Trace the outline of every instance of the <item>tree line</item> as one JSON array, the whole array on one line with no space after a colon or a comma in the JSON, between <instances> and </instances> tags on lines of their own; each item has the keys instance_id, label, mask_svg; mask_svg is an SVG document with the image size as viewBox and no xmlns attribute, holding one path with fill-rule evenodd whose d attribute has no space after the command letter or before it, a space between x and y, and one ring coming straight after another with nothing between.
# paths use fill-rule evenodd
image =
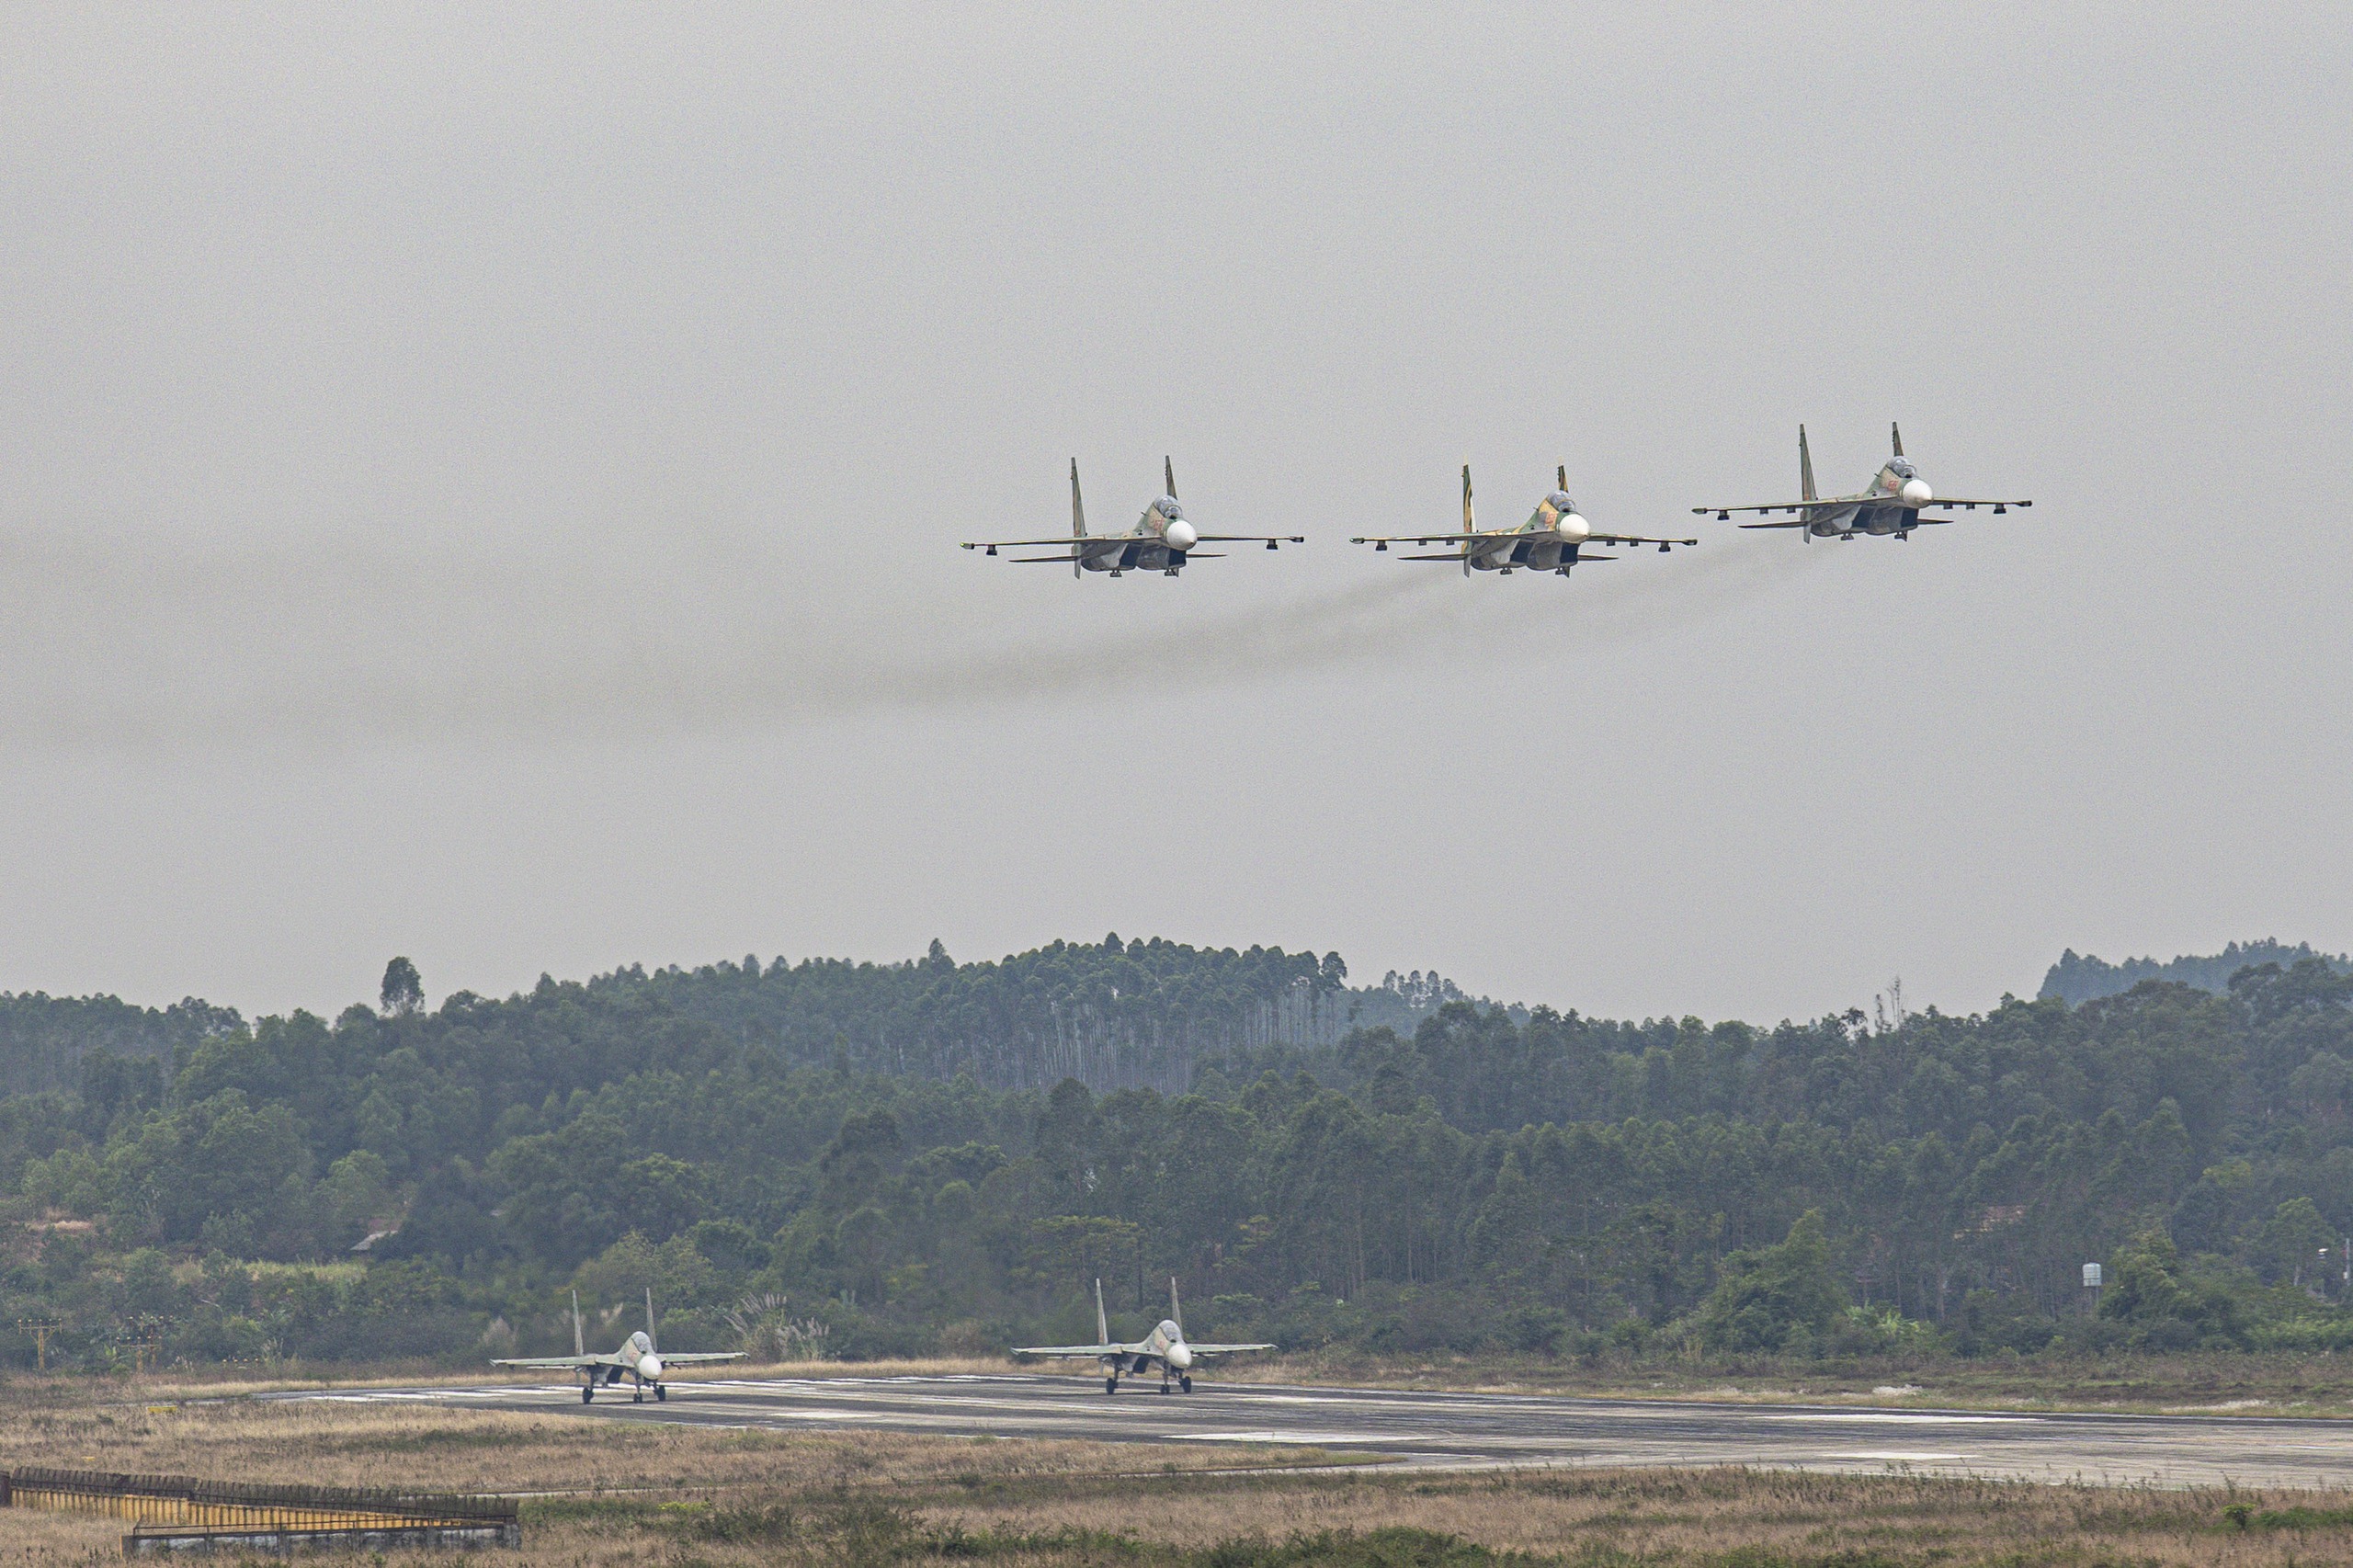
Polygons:
<instances>
[{"instance_id":1,"label":"tree line","mask_svg":"<svg viewBox=\"0 0 2353 1568\"><path fill-rule=\"evenodd\" d=\"M2009 998L1984 1015L1849 1013L1809 1022L1617 1021L1483 1004L1421 975L1351 989L1338 957L1111 939L960 966L938 948L910 965L731 963L554 983L498 1001L459 994L428 1009L413 966L395 961L377 1006L254 1020L186 1003L166 1029L107 999L47 1005L51 1051L67 1017L90 1020L64 1085L38 1082L0 1100L0 1201L13 1237L0 1290L0 1358L31 1359L16 1320L55 1322L59 1354L101 1365L142 1334L188 1359L479 1354L569 1345L558 1303L570 1288L615 1314L651 1284L671 1309L666 1337L849 1357L1085 1336L1092 1278L1140 1325L1179 1274L1195 1332L1380 1351L1977 1353L2096 1345L2244 1346L2353 1344L2345 1252L2353 1207L2353 981L2318 959L2241 966L2220 994L2157 979L2086 1004ZM2092 1318L2079 1283L2085 1261L2105 1261L2116 1282Z\"/></svg>"}]
</instances>

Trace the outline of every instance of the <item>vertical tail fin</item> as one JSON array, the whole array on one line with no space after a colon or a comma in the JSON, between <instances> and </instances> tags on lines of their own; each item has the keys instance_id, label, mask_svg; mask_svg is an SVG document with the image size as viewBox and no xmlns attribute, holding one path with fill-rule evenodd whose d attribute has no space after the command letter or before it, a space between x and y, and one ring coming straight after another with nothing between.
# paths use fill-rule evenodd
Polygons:
<instances>
[{"instance_id":1,"label":"vertical tail fin","mask_svg":"<svg viewBox=\"0 0 2353 1568\"><path fill-rule=\"evenodd\" d=\"M1074 458L1071 467L1071 482L1074 535L1074 540L1086 538L1077 466ZM1084 570L1080 562L1074 558L1073 564L1074 579L1083 577ZM1074 557L1080 553L1074 546L1073 553Z\"/></svg>"},{"instance_id":2,"label":"vertical tail fin","mask_svg":"<svg viewBox=\"0 0 2353 1568\"><path fill-rule=\"evenodd\" d=\"M658 1344L654 1309L650 1286L645 1290L646 1321L649 1347L658 1352Z\"/></svg>"},{"instance_id":3,"label":"vertical tail fin","mask_svg":"<svg viewBox=\"0 0 2353 1568\"><path fill-rule=\"evenodd\" d=\"M1463 530L1466 534L1475 531L1472 485L1470 467L1466 461L1462 469L1462 497ZM1462 571L1466 578L1471 573L1471 540L1465 540L1461 545Z\"/></svg>"},{"instance_id":4,"label":"vertical tail fin","mask_svg":"<svg viewBox=\"0 0 2353 1568\"><path fill-rule=\"evenodd\" d=\"M1177 1282L1175 1277L1170 1278L1171 1303L1171 1319L1176 1324L1179 1337L1183 1337L1184 1332L1177 1290Z\"/></svg>"},{"instance_id":5,"label":"vertical tail fin","mask_svg":"<svg viewBox=\"0 0 2353 1568\"><path fill-rule=\"evenodd\" d=\"M575 1356L585 1356L585 1338L576 1290L572 1291L572 1313L574 1336Z\"/></svg>"},{"instance_id":6,"label":"vertical tail fin","mask_svg":"<svg viewBox=\"0 0 2353 1568\"><path fill-rule=\"evenodd\" d=\"M1556 470L1556 489L1565 493L1565 467L1564 463L1558 466Z\"/></svg>"},{"instance_id":7,"label":"vertical tail fin","mask_svg":"<svg viewBox=\"0 0 2353 1568\"><path fill-rule=\"evenodd\" d=\"M1800 431L1800 446L1802 498L1809 502L1816 499L1817 494L1805 431L1802 424Z\"/></svg>"},{"instance_id":8,"label":"vertical tail fin","mask_svg":"<svg viewBox=\"0 0 2353 1568\"><path fill-rule=\"evenodd\" d=\"M1176 499L1176 492L1173 477L1173 460L1165 456L1164 461L1165 493L1172 499Z\"/></svg>"},{"instance_id":9,"label":"vertical tail fin","mask_svg":"<svg viewBox=\"0 0 2353 1568\"><path fill-rule=\"evenodd\" d=\"M1893 449L1893 455L1899 458L1904 455L1900 434L1900 426L1892 421L1891 427Z\"/></svg>"},{"instance_id":10,"label":"vertical tail fin","mask_svg":"<svg viewBox=\"0 0 2353 1568\"><path fill-rule=\"evenodd\" d=\"M1097 1278L1095 1288L1098 1332L1097 1345L1108 1345L1108 1319L1103 1301L1101 1280Z\"/></svg>"}]
</instances>

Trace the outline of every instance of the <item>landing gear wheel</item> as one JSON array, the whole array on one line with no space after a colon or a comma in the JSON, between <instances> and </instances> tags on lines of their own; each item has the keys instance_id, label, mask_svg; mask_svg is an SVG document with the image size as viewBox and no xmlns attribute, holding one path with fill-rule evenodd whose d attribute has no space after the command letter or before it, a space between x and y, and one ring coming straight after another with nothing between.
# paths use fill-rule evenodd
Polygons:
<instances>
[{"instance_id":1,"label":"landing gear wheel","mask_svg":"<svg viewBox=\"0 0 2353 1568\"><path fill-rule=\"evenodd\" d=\"M592 1403L595 1390L593 1383L583 1387L582 1397L584 1404Z\"/></svg>"},{"instance_id":2,"label":"landing gear wheel","mask_svg":"<svg viewBox=\"0 0 2353 1568\"><path fill-rule=\"evenodd\" d=\"M643 1392L642 1388L632 1392L632 1403L642 1403L643 1399Z\"/></svg>"},{"instance_id":3,"label":"landing gear wheel","mask_svg":"<svg viewBox=\"0 0 2353 1568\"><path fill-rule=\"evenodd\" d=\"M1105 1389L1107 1395L1117 1395L1119 1384L1117 1377L1109 1377L1105 1380Z\"/></svg>"},{"instance_id":4,"label":"landing gear wheel","mask_svg":"<svg viewBox=\"0 0 2353 1568\"><path fill-rule=\"evenodd\" d=\"M1164 1395L1168 1395L1171 1392L1171 1385L1165 1381L1159 1385L1158 1392Z\"/></svg>"},{"instance_id":5,"label":"landing gear wheel","mask_svg":"<svg viewBox=\"0 0 2353 1568\"><path fill-rule=\"evenodd\" d=\"M654 1391L658 1403L666 1402L666 1386L656 1383Z\"/></svg>"},{"instance_id":6,"label":"landing gear wheel","mask_svg":"<svg viewBox=\"0 0 2353 1568\"><path fill-rule=\"evenodd\" d=\"M1192 1381L1188 1374L1180 1377L1179 1385L1183 1392L1188 1394L1193 1392Z\"/></svg>"}]
</instances>

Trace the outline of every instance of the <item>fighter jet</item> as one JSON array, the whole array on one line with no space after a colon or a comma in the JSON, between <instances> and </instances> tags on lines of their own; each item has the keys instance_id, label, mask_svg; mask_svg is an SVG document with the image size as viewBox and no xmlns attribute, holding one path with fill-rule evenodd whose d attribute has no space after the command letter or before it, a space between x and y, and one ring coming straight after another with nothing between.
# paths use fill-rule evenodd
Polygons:
<instances>
[{"instance_id":1,"label":"fighter jet","mask_svg":"<svg viewBox=\"0 0 2353 1568\"><path fill-rule=\"evenodd\" d=\"M632 1402L641 1403L649 1386L659 1403L666 1401L666 1389L661 1381L666 1367L729 1361L742 1358L742 1352L660 1355L656 1348L654 1308L650 1290L646 1293L646 1328L631 1334L617 1351L603 1355L585 1353L584 1334L576 1290L572 1299L575 1352L570 1357L494 1359L493 1365L547 1369L569 1369L584 1375L583 1403L591 1403L599 1383L610 1387L628 1376L635 1381Z\"/></svg>"},{"instance_id":2,"label":"fighter jet","mask_svg":"<svg viewBox=\"0 0 2353 1568\"><path fill-rule=\"evenodd\" d=\"M1781 513L1792 515L1795 520L1741 524L1744 528L1797 528L1806 543L1815 537L1851 540L1860 534L1891 535L1904 541L1915 527L1948 524L1959 520L1949 517L1921 517L1921 510L1930 505L1969 510L1986 505L1998 516L2012 506L2031 507L2031 500L1938 499L1904 455L1898 426L1891 423L1893 455L1863 493L1841 497L1818 498L1803 426L1799 434L1802 500L1799 504L1696 507L1695 514L1713 512L1720 520L1728 520L1733 512Z\"/></svg>"},{"instance_id":3,"label":"fighter jet","mask_svg":"<svg viewBox=\"0 0 2353 1568\"><path fill-rule=\"evenodd\" d=\"M1156 571L1174 578L1190 560L1219 557L1224 552L1201 552L1196 547L1201 543L1263 542L1271 551L1282 542L1303 543L1303 536L1238 536L1202 534L1184 515L1176 498L1172 461L1165 458L1165 492L1147 506L1134 528L1120 534L1091 535L1086 531L1076 462L1071 466L1073 528L1071 538L963 542L961 547L995 556L1001 548L1069 547L1067 553L1010 558L1018 563L1070 562L1076 579L1087 572L1102 572L1117 578L1131 570Z\"/></svg>"},{"instance_id":4,"label":"fighter jet","mask_svg":"<svg viewBox=\"0 0 2353 1568\"><path fill-rule=\"evenodd\" d=\"M1460 562L1466 578L1474 571L1494 571L1505 575L1521 568L1567 576L1575 564L1615 560L1616 556L1581 554L1586 545L1655 545L1661 552L1669 552L1674 545L1697 545L1697 539L1666 539L1595 531L1565 491L1565 464L1557 468L1557 488L1543 497L1528 521L1515 528L1481 531L1475 524L1471 471L1467 463L1462 470L1462 532L1356 537L1350 542L1373 544L1377 551L1386 551L1392 543L1449 544L1456 547L1444 552L1401 557L1405 560Z\"/></svg>"},{"instance_id":5,"label":"fighter jet","mask_svg":"<svg viewBox=\"0 0 2353 1568\"><path fill-rule=\"evenodd\" d=\"M1193 1392L1189 1369L1198 1357L1275 1349L1271 1343L1231 1343L1192 1344L1185 1340L1176 1279L1170 1278L1171 1318L1162 1321L1144 1340L1131 1344L1109 1342L1100 1279L1096 1280L1098 1343L1088 1346L1016 1347L1014 1355L1099 1360L1104 1368L1106 1394L1116 1394L1122 1371L1143 1375L1157 1364L1161 1376L1159 1392L1168 1394L1172 1374L1184 1393Z\"/></svg>"}]
</instances>

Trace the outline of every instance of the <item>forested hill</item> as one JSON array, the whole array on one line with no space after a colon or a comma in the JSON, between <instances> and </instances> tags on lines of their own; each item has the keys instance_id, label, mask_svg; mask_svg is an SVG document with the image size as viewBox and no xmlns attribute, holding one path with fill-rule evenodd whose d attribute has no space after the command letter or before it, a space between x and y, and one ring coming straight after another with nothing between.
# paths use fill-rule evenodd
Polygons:
<instances>
[{"instance_id":1,"label":"forested hill","mask_svg":"<svg viewBox=\"0 0 2353 1568\"><path fill-rule=\"evenodd\" d=\"M163 1009L132 1006L112 996L58 998L35 993L19 994L0 994L0 1095L69 1089L76 1084L83 1057L96 1050L120 1057L171 1057L175 1051L190 1049L208 1036L243 1027L239 1012L190 998Z\"/></svg>"},{"instance_id":2,"label":"forested hill","mask_svg":"<svg viewBox=\"0 0 2353 1568\"><path fill-rule=\"evenodd\" d=\"M724 964L554 983L499 1002L460 994L429 1009L403 960L376 1006L257 1020L84 1006L122 1042L85 1048L71 1086L0 1098L0 1322L56 1317L64 1355L97 1366L134 1325L162 1324L188 1358L560 1348L563 1290L619 1309L651 1284L676 1311L667 1335L858 1353L1040 1342L1090 1331L1084 1284L1101 1275L1125 1312L1150 1310L1156 1278L1184 1275L1204 1334L1371 1347L1638 1347L1655 1339L1722 1351L1936 1345L1963 1353L2077 1343L2353 1346L2341 1239L2353 1228L2353 981L2317 960L2241 970L2222 994L2160 981L2085 1005L2009 999L1984 1016L1852 1012L1807 1023L1613 1021L1461 1001L1425 979L1350 990L1337 958L1106 939L979 965ZM2079 1317L2079 1265L2105 1257L2123 1280L2093 1324ZM0 1326L0 1360L32 1353Z\"/></svg>"},{"instance_id":3,"label":"forested hill","mask_svg":"<svg viewBox=\"0 0 2353 1568\"><path fill-rule=\"evenodd\" d=\"M1023 1087L1074 1077L1098 1092L1144 1085L1181 1094L1199 1060L1265 1046L1332 1044L1351 1028L1384 1026L1407 1029L1444 1002L1472 1000L1437 973L1388 974L1381 985L1350 987L1338 954L1288 953L1279 948L1202 949L1158 939L1123 942L1114 934L1100 943L1058 943L995 962L956 964L937 941L923 960L889 965L833 960L722 961L695 969L628 967L578 984L542 979L534 992L500 1004L460 992L443 1010L472 1029L502 1029L550 1012L574 1017L597 1040L597 1062L654 1019L710 1026L727 1040L785 1062L847 1065L857 1071L945 1078L965 1074L988 1087ZM0 1094L70 1088L85 1051L171 1058L208 1035L241 1027L237 1011L190 999L165 1009L142 1009L106 997L60 999L0 994Z\"/></svg>"},{"instance_id":4,"label":"forested hill","mask_svg":"<svg viewBox=\"0 0 2353 1568\"><path fill-rule=\"evenodd\" d=\"M2182 956L2163 962L2153 958L2130 959L2115 964L2068 949L2047 973L2038 994L2076 1005L2123 993L2144 981L2154 980L2185 984L2219 994L2227 992L2233 976L2245 968L2269 963L2287 968L2308 958L2324 961L2341 973L2353 971L2353 959L2319 953L2303 942L2290 947L2269 938L2243 945L2233 941L2219 955Z\"/></svg>"}]
</instances>

